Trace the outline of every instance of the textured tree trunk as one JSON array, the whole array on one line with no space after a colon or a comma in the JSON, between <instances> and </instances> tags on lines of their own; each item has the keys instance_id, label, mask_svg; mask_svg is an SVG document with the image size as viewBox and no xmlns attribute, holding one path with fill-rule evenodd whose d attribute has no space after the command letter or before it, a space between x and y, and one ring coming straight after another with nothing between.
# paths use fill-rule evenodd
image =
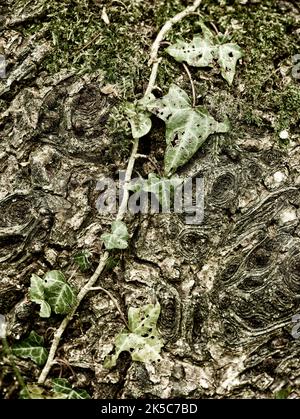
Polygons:
<instances>
[{"instance_id":1,"label":"textured tree trunk","mask_svg":"<svg viewBox=\"0 0 300 419\"><path fill-rule=\"evenodd\" d=\"M132 237L129 251L114 256L118 264L103 275L98 284L112 292L126 316L128 308L159 300L161 307L159 328L164 344L161 362L153 365L132 362L127 354L122 355L115 369L108 371L103 367L103 359L113 350L114 336L125 327L119 314L109 297L103 293L91 292L63 337L50 377L58 377L60 371L78 387L85 388L96 398L165 397L203 398L271 397L284 388L291 397L300 396L300 347L293 316L300 314L300 257L299 214L300 198L299 129L294 125L288 146L280 146L273 127L266 122L261 126L247 124L237 116L232 136L219 138L217 153L213 152L217 139L209 139L206 147L179 173L183 176L203 177L205 184L205 210L203 223L197 226L185 224L185 214L151 214L126 217ZM45 2L36 0L27 3L11 0L0 6L3 28L0 34L0 47L7 64L6 78L0 79L0 270L0 313L8 318L10 342L22 338L33 329L46 338L47 346L51 343L53 328L58 327L60 319L43 320L38 317L37 307L27 299L31 273L41 274L51 269L62 269L78 289L88 280L88 273L80 273L74 263L74 254L88 248L94 267L102 251L100 235L108 229L115 214L100 214L95 206L100 193L96 185L103 177L117 178L117 170L126 168L127 149L120 151L121 141L110 133L106 124L114 105L120 101L101 69L82 74L66 68L50 73L44 63L54 54L55 46L45 25L29 34L21 30L30 22L46 22ZM213 110L219 104L238 107L236 91L246 89L239 80L229 94L225 84L216 88L210 87L205 103ZM142 153L149 151L153 158L160 156L164 147L162 129L158 127L159 140L156 146L152 137L141 143ZM3 396L15 397L10 368L6 363L1 380ZM27 382L36 382L40 370L30 362L20 361L19 366ZM300 22L299 8L291 2L277 2L289 8L286 16ZM139 161L137 168L144 175L151 168L151 162ZM265 122L273 116L264 113ZM152 27L149 37L157 31Z\"/></svg>"}]
</instances>

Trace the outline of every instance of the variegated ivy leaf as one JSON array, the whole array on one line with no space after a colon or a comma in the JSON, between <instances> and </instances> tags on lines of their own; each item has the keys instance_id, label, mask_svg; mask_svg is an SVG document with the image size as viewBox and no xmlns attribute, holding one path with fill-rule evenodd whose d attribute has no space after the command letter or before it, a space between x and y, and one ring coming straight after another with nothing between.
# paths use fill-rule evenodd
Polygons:
<instances>
[{"instance_id":1,"label":"variegated ivy leaf","mask_svg":"<svg viewBox=\"0 0 300 419\"><path fill-rule=\"evenodd\" d=\"M180 40L176 44L169 46L166 50L176 61L183 62L187 62L189 65L197 67L210 67L213 65L213 61L215 57L215 52L216 48L210 39L205 39L200 35L196 35L191 42L187 42Z\"/></svg>"},{"instance_id":2,"label":"variegated ivy leaf","mask_svg":"<svg viewBox=\"0 0 300 419\"><path fill-rule=\"evenodd\" d=\"M149 101L153 100L154 96L151 94L134 103L128 103L125 109L125 113L129 121L131 126L132 134L133 138L140 138L148 134L152 127L151 114L146 107Z\"/></svg>"},{"instance_id":3,"label":"variegated ivy leaf","mask_svg":"<svg viewBox=\"0 0 300 419\"><path fill-rule=\"evenodd\" d=\"M66 281L62 272L56 270L47 272L43 279L33 273L31 280L31 284L29 296L32 301L40 305L40 316L45 318L50 317L52 309L57 314L68 314L76 302L76 295L74 291Z\"/></svg>"},{"instance_id":4,"label":"variegated ivy leaf","mask_svg":"<svg viewBox=\"0 0 300 419\"><path fill-rule=\"evenodd\" d=\"M44 341L43 337L39 336L35 331L31 331L30 335L20 343L16 343L13 347L12 350L15 355L22 358L29 358L38 365L40 366L44 365L47 360L48 356L48 351L43 347Z\"/></svg>"},{"instance_id":5,"label":"variegated ivy leaf","mask_svg":"<svg viewBox=\"0 0 300 419\"><path fill-rule=\"evenodd\" d=\"M181 179L177 176L173 176L170 178L161 178L153 173L149 173L147 181L141 178L129 185L128 189L135 192L143 191L149 193L153 193L163 208L170 208L170 199L172 195L175 191L177 187L183 183L183 179Z\"/></svg>"},{"instance_id":6,"label":"variegated ivy leaf","mask_svg":"<svg viewBox=\"0 0 300 419\"><path fill-rule=\"evenodd\" d=\"M90 257L92 256L91 252L87 250L83 250L75 255L74 258L76 264L78 265L82 272L84 272L88 270L91 266Z\"/></svg>"},{"instance_id":7,"label":"variegated ivy leaf","mask_svg":"<svg viewBox=\"0 0 300 419\"><path fill-rule=\"evenodd\" d=\"M167 48L166 51L176 60L180 62L187 62L189 65L197 67L209 67L213 65L213 61L217 60L221 68L221 73L224 79L231 85L233 81L236 69L237 61L243 56L241 48L237 45L232 43L219 44L219 40L216 38L215 42L212 34L205 25L201 24L203 35L195 35L191 42L186 42L181 40Z\"/></svg>"},{"instance_id":8,"label":"variegated ivy leaf","mask_svg":"<svg viewBox=\"0 0 300 419\"><path fill-rule=\"evenodd\" d=\"M53 390L57 395L61 395L61 398L72 399L91 399L90 395L84 390L77 389L73 389L67 379L59 378L52 380L53 386Z\"/></svg>"},{"instance_id":9,"label":"variegated ivy leaf","mask_svg":"<svg viewBox=\"0 0 300 419\"><path fill-rule=\"evenodd\" d=\"M70 286L66 281L64 276L62 272L55 270L46 273L44 278L45 286L45 294L46 300L50 305L52 310L57 314L65 314L69 313L76 303L76 294Z\"/></svg>"},{"instance_id":10,"label":"variegated ivy leaf","mask_svg":"<svg viewBox=\"0 0 300 419\"><path fill-rule=\"evenodd\" d=\"M172 84L167 95L160 99L153 100L147 108L166 123L166 136L167 148L165 154L165 174L169 175L175 172L178 167L182 166L189 161L208 137L214 133L224 133L229 131L229 125L228 121L221 123L217 122L203 107L199 107L193 108L189 98L185 91L176 85Z\"/></svg>"},{"instance_id":11,"label":"variegated ivy leaf","mask_svg":"<svg viewBox=\"0 0 300 419\"><path fill-rule=\"evenodd\" d=\"M30 293L29 291L30 300L40 305L40 317L45 318L49 318L51 314L51 308L49 304L45 301L45 284L43 279L38 276L34 274L32 274L31 280Z\"/></svg>"},{"instance_id":12,"label":"variegated ivy leaf","mask_svg":"<svg viewBox=\"0 0 300 419\"><path fill-rule=\"evenodd\" d=\"M156 326L160 311L160 304L156 303L155 305L149 304L140 308L129 308L128 315L128 321L129 331L123 331L115 338L115 355L107 356L104 362L104 367L109 369L115 366L118 358L122 351L126 351L130 353L133 361L138 361L146 363L157 361L160 357L160 352L163 345L162 341L160 340Z\"/></svg>"},{"instance_id":13,"label":"variegated ivy leaf","mask_svg":"<svg viewBox=\"0 0 300 419\"><path fill-rule=\"evenodd\" d=\"M118 249L126 249L128 246L128 237L129 239L128 231L126 225L126 224L121 221L113 221L111 227L111 233L105 233L101 235L101 239L103 240L105 247L107 250Z\"/></svg>"},{"instance_id":14,"label":"variegated ivy leaf","mask_svg":"<svg viewBox=\"0 0 300 419\"><path fill-rule=\"evenodd\" d=\"M228 43L219 46L218 53L218 62L221 68L221 73L223 77L228 83L230 85L232 85L235 74L237 62L243 56L241 48L237 44Z\"/></svg>"}]
</instances>

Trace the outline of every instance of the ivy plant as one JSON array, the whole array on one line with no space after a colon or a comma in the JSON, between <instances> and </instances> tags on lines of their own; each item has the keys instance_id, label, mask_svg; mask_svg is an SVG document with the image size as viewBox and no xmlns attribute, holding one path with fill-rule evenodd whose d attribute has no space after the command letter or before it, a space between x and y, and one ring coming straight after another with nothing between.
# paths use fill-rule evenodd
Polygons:
<instances>
[{"instance_id":1,"label":"ivy plant","mask_svg":"<svg viewBox=\"0 0 300 419\"><path fill-rule=\"evenodd\" d=\"M129 236L126 224L124 222L120 221L114 221L111 226L111 233L105 233L101 235L101 239L103 240L105 247L107 250L118 249L126 249L128 246L128 240Z\"/></svg>"},{"instance_id":2,"label":"ivy plant","mask_svg":"<svg viewBox=\"0 0 300 419\"><path fill-rule=\"evenodd\" d=\"M151 114L147 109L147 105L151 100L155 99L154 95L150 94L141 99L136 101L133 103L128 103L125 108L125 114L130 124L133 138L139 138L143 137L149 133L152 127Z\"/></svg>"},{"instance_id":3,"label":"ivy plant","mask_svg":"<svg viewBox=\"0 0 300 419\"><path fill-rule=\"evenodd\" d=\"M44 388L34 384L28 384L25 388L21 390L19 397L22 399L91 399L90 395L85 390L72 388L71 384L69 383L67 379L59 378L52 380L52 390L47 392Z\"/></svg>"},{"instance_id":4,"label":"ivy plant","mask_svg":"<svg viewBox=\"0 0 300 419\"><path fill-rule=\"evenodd\" d=\"M77 264L82 272L84 272L90 269L91 265L90 259L92 255L90 251L86 250L83 250L75 255L74 258L75 263Z\"/></svg>"},{"instance_id":5,"label":"ivy plant","mask_svg":"<svg viewBox=\"0 0 300 419\"><path fill-rule=\"evenodd\" d=\"M170 200L171 195L175 193L176 189L183 183L183 179L182 179L177 176L173 176L170 180L169 178L161 177L153 173L150 173L147 180L140 178L132 182L128 187L128 189L134 192L141 192L141 191L154 194L159 202L163 208L167 208L169 206Z\"/></svg>"},{"instance_id":6,"label":"ivy plant","mask_svg":"<svg viewBox=\"0 0 300 419\"><path fill-rule=\"evenodd\" d=\"M60 395L62 397L60 398L73 399L91 399L90 395L85 391L87 390L78 389L74 389L68 381L67 379L59 378L52 380L53 387L53 391L56 395Z\"/></svg>"},{"instance_id":7,"label":"ivy plant","mask_svg":"<svg viewBox=\"0 0 300 419\"><path fill-rule=\"evenodd\" d=\"M12 349L13 354L21 358L29 358L39 366L44 365L47 359L48 355L48 351L44 347L44 338L38 335L35 331L31 331L31 332L27 338L20 342L15 344Z\"/></svg>"},{"instance_id":8,"label":"ivy plant","mask_svg":"<svg viewBox=\"0 0 300 419\"><path fill-rule=\"evenodd\" d=\"M215 60L216 60L221 68L221 73L223 77L228 83L230 85L232 85L235 74L237 62L243 55L241 48L237 45L233 43L220 43L220 38L214 36L208 28L202 23L202 29L203 35L195 35L192 40L193 41L188 42L181 40L167 48L166 51L179 62L185 62L192 66L199 67L212 67Z\"/></svg>"},{"instance_id":9,"label":"ivy plant","mask_svg":"<svg viewBox=\"0 0 300 419\"><path fill-rule=\"evenodd\" d=\"M224 133L228 132L230 127L228 121L218 122L210 115L206 109L200 106L193 108L189 97L186 92L176 85L172 84L167 95L162 98L154 100L148 104L148 109L165 122L166 126L166 139L167 147L165 153L165 173L168 177L175 172L179 167L187 163L209 136L214 133Z\"/></svg>"},{"instance_id":10,"label":"ivy plant","mask_svg":"<svg viewBox=\"0 0 300 419\"><path fill-rule=\"evenodd\" d=\"M40 316L44 318L50 317L52 311L57 314L68 314L75 304L76 302L76 294L72 287L67 283L63 274L61 271L54 270L46 273L43 279L35 274L32 275L31 280L30 293L29 291L30 300L40 305Z\"/></svg>"},{"instance_id":11,"label":"ivy plant","mask_svg":"<svg viewBox=\"0 0 300 419\"><path fill-rule=\"evenodd\" d=\"M129 330L125 330L115 337L115 353L106 357L104 364L104 367L109 369L115 366L119 355L124 351L129 352L133 361L138 361L146 363L156 361L160 358L160 351L164 343L160 340L156 325L160 312L160 304L156 303L155 305L150 304L137 308L130 307L128 313L128 324Z\"/></svg>"}]
</instances>

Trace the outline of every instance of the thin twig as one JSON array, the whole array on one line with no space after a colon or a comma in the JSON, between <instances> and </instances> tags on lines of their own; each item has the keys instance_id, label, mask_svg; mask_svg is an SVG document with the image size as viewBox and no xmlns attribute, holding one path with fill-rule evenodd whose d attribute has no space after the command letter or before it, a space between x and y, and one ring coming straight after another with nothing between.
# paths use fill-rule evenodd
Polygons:
<instances>
[{"instance_id":1,"label":"thin twig","mask_svg":"<svg viewBox=\"0 0 300 419\"><path fill-rule=\"evenodd\" d=\"M81 52L86 49L95 41L101 36L102 32L98 32L89 42L82 47L77 50L79 52Z\"/></svg>"},{"instance_id":2,"label":"thin twig","mask_svg":"<svg viewBox=\"0 0 300 419\"><path fill-rule=\"evenodd\" d=\"M211 25L215 31L217 36L220 34L220 33L218 29L214 23L215 22L210 22Z\"/></svg>"},{"instance_id":3,"label":"thin twig","mask_svg":"<svg viewBox=\"0 0 300 419\"><path fill-rule=\"evenodd\" d=\"M196 106L196 93L194 83L190 72L188 66L184 63L182 63L185 70L187 74L190 81L192 92L193 104L193 108L197 107Z\"/></svg>"},{"instance_id":4,"label":"thin twig","mask_svg":"<svg viewBox=\"0 0 300 419\"><path fill-rule=\"evenodd\" d=\"M131 179L137 153L139 144L139 138L135 138L133 142L133 146L132 151L130 157L128 161L127 169L125 175L123 193L122 199L119 208L116 218L116 220L121 221L124 217L125 214L127 210L127 206L129 197L129 191L127 187L126 187L130 181Z\"/></svg>"},{"instance_id":5,"label":"thin twig","mask_svg":"<svg viewBox=\"0 0 300 419\"><path fill-rule=\"evenodd\" d=\"M90 290L95 284L104 270L109 256L109 252L105 251L99 262L97 269L89 280L78 294L76 303L69 314L64 318L59 327L55 333L49 352L48 358L38 380L38 384L44 384L45 381L51 368L62 336L69 323L72 319L81 303ZM187 16L195 12L201 3L201 0L195 0L193 5L190 6L169 20L162 28L154 42L151 51L149 65L152 65L152 69L149 81L148 86L145 92L145 96L152 92L155 86L160 59L158 59L158 54L160 43L164 38L172 26ZM139 143L139 138L133 140L133 145L131 155L129 159L125 176L125 183L130 181L131 179ZM126 212L129 195L127 188L124 188L124 192L121 204L120 205L116 219L118 220L122 220Z\"/></svg>"},{"instance_id":6,"label":"thin twig","mask_svg":"<svg viewBox=\"0 0 300 419\"><path fill-rule=\"evenodd\" d=\"M49 353L47 361L42 371L38 380L38 384L42 384L44 383L51 368L52 367L56 352L61 338L70 321L71 321L79 306L81 302L89 291L90 288L96 283L104 269L107 261L109 257L109 253L110 252L106 251L101 258L98 266L96 270L90 279L81 290L78 295L76 303L69 314L64 318L56 332L55 331L54 336Z\"/></svg>"},{"instance_id":7,"label":"thin twig","mask_svg":"<svg viewBox=\"0 0 300 419\"><path fill-rule=\"evenodd\" d=\"M95 287L90 288L90 291L98 291L98 290L103 292L106 293L114 304L118 311L124 323L129 330L129 326L127 321L117 301L109 291L99 286Z\"/></svg>"}]
</instances>

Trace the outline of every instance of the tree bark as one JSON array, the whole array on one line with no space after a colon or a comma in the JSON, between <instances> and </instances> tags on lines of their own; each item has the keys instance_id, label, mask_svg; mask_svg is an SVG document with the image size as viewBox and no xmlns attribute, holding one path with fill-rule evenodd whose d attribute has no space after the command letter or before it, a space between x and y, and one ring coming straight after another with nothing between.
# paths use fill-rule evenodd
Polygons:
<instances>
[{"instance_id":1,"label":"tree bark","mask_svg":"<svg viewBox=\"0 0 300 419\"><path fill-rule=\"evenodd\" d=\"M181 397L192 398L255 398L272 397L283 388L289 388L290 397L300 397L300 347L292 317L300 313L300 257L299 214L300 196L299 133L297 129L288 146L282 147L275 141L272 127L252 127L241 121L241 135L229 140L219 136L217 156L213 151L214 137L178 174L187 177L203 177L205 184L204 222L196 226L186 224L186 214L150 214L127 218L132 237L129 250L115 257L118 263L114 269L106 272L98 283L114 296L126 316L129 307L159 301L162 308L158 326L165 344L161 362L153 365L132 362L127 354L122 355L116 368L109 372L103 368L104 357L113 350L114 338L125 326L109 295L93 291L80 308L62 340L51 376L58 377L62 359L76 372L74 377L67 367L62 373L77 386L88 389L95 398ZM46 337L47 345L52 341L48 327L57 327L60 319L40 320L34 304L29 302L27 296L31 273L41 274L51 269L60 269L70 276L75 269L73 255L86 248L91 252L94 267L102 252L100 234L108 230L114 214L100 214L95 206L100 193L96 183L105 177L115 178L117 170L125 168L127 155L107 128L107 121L118 99L102 87L109 85L101 69L81 75L74 70L63 68L51 75L43 64L55 48L44 26L33 34L24 35L20 27L29 20L43 22L45 18L44 2L34 0L28 8L12 0L0 10L4 19L0 46L7 63L7 77L0 80L1 131L0 146L0 313L7 316L11 341L22 338L33 329ZM212 101L206 104L213 107L219 97L229 102L239 99L222 89L212 91ZM85 283L88 275L77 271L69 281L79 290ZM39 370L28 366L21 369L27 381L36 381ZM146 170L150 163L141 162L137 170ZM152 144L152 156L156 154L156 146ZM2 377L3 386L7 379Z\"/></svg>"}]
</instances>

